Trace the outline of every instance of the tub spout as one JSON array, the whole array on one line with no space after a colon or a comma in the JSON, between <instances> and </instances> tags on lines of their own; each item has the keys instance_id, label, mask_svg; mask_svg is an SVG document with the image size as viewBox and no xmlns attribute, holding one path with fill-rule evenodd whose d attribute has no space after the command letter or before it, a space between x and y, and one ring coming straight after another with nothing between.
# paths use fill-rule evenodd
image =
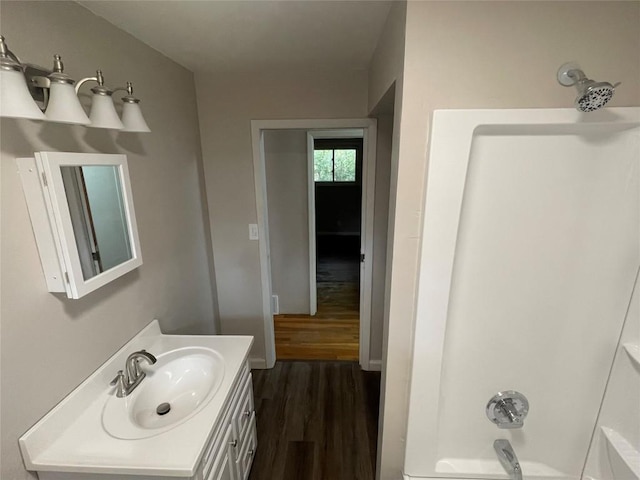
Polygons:
<instances>
[{"instance_id":1,"label":"tub spout","mask_svg":"<svg viewBox=\"0 0 640 480\"><path fill-rule=\"evenodd\" d=\"M522 480L522 471L513 447L507 439L497 439L494 443L494 448L501 464L509 475L511 480Z\"/></svg>"}]
</instances>

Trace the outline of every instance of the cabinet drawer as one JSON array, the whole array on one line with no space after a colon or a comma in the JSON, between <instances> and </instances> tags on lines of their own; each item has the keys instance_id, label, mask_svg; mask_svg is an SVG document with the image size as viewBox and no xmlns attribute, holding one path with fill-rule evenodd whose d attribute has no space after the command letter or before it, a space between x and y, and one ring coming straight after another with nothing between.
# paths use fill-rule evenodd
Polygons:
<instances>
[{"instance_id":1,"label":"cabinet drawer","mask_svg":"<svg viewBox=\"0 0 640 480\"><path fill-rule=\"evenodd\" d=\"M248 428L248 433L243 446L240 452L240 454L236 461L236 471L238 472L239 480L247 480L257 447L257 437L256 426L255 411L251 416Z\"/></svg>"},{"instance_id":2,"label":"cabinet drawer","mask_svg":"<svg viewBox=\"0 0 640 480\"><path fill-rule=\"evenodd\" d=\"M252 385L252 377L250 373L241 391L237 406L232 417L235 438L240 442L243 442L245 436L253 414L254 414L254 403Z\"/></svg>"}]
</instances>

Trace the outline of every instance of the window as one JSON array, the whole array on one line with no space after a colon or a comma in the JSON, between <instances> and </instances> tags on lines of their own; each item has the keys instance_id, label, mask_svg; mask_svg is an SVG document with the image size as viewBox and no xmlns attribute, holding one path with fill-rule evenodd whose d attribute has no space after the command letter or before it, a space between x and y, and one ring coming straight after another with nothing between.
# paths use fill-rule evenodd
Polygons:
<instances>
[{"instance_id":1,"label":"window","mask_svg":"<svg viewBox=\"0 0 640 480\"><path fill-rule=\"evenodd\" d=\"M356 182L356 164L357 152L355 148L323 148L319 149L314 149L314 178L315 182Z\"/></svg>"}]
</instances>

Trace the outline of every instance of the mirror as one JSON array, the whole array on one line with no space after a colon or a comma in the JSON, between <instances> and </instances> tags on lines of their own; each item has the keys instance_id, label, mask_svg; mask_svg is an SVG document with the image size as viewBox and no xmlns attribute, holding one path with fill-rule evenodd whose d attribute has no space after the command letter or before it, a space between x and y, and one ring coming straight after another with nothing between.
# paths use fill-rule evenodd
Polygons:
<instances>
[{"instance_id":1,"label":"mirror","mask_svg":"<svg viewBox=\"0 0 640 480\"><path fill-rule=\"evenodd\" d=\"M37 152L35 158L17 159L41 259L50 291L65 291L70 298L79 298L135 268L142 264L126 156L116 155L52 152ZM50 259L54 253L57 261ZM48 221L44 225L43 216Z\"/></svg>"},{"instance_id":2,"label":"mirror","mask_svg":"<svg viewBox=\"0 0 640 480\"><path fill-rule=\"evenodd\" d=\"M61 172L83 275L85 281L132 258L132 255L119 173L116 166L61 166Z\"/></svg>"}]
</instances>

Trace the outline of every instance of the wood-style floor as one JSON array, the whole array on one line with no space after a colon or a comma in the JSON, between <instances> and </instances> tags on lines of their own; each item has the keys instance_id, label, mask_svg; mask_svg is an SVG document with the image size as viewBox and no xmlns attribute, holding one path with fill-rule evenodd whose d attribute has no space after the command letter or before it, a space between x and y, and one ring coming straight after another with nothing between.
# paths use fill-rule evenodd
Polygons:
<instances>
[{"instance_id":1,"label":"wood-style floor","mask_svg":"<svg viewBox=\"0 0 640 480\"><path fill-rule=\"evenodd\" d=\"M318 306L317 314L313 316L302 314L283 314L274 316L274 323L276 350L276 359L281 360L336 360L357 361L359 357L359 291L358 274L359 264L338 258L331 258L319 261L317 290Z\"/></svg>"},{"instance_id":2,"label":"wood-style floor","mask_svg":"<svg viewBox=\"0 0 640 480\"><path fill-rule=\"evenodd\" d=\"M253 381L257 420L258 445L249 480L374 480L380 382L380 373L362 371L355 362L324 362L278 361L272 370L253 370Z\"/></svg>"},{"instance_id":3,"label":"wood-style floor","mask_svg":"<svg viewBox=\"0 0 640 480\"><path fill-rule=\"evenodd\" d=\"M349 319L321 318L317 316L301 315L275 315L274 320L276 355L277 360L336 360L357 361L359 357L359 317Z\"/></svg>"}]
</instances>

